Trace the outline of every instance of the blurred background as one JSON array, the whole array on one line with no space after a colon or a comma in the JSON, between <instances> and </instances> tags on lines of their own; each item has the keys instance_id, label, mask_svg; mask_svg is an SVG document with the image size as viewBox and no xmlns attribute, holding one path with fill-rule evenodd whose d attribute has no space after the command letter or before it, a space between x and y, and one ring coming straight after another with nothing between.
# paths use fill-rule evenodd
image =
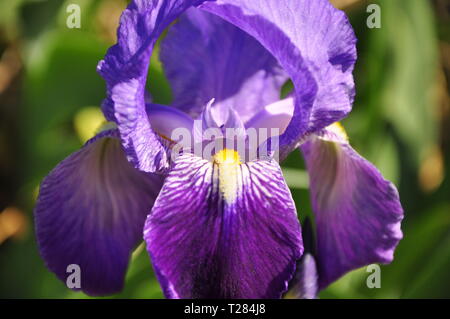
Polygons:
<instances>
[{"instance_id":1,"label":"blurred background","mask_svg":"<svg viewBox=\"0 0 450 319\"><path fill-rule=\"evenodd\" d=\"M320 298L450 298L450 182L448 177L450 166L450 108L449 91L450 69L450 0L333 0L334 5L347 11L358 38L358 61L354 72L357 90L353 112L343 122L354 148L377 166L385 176L397 185L405 212L403 225L404 237L397 248L394 263L381 267L381 288L369 289L366 285L367 272L365 268L351 272L322 292ZM104 120L99 107L105 95L105 83L96 72L96 65L113 42L120 14L128 2L124 0L0 0L0 298L89 298L82 293L71 292L46 269L38 251L34 234L33 209L41 180L55 165L83 144ZM148 257L142 245L135 252L127 275L125 291L113 297L138 298L163 298L162 293L152 271ZM284 164L283 170L296 202L301 219L311 214L307 188L308 180L299 153L293 153ZM152 80L149 89L157 103L168 103L171 99L171 92L155 53L150 70ZM381 28L368 29L366 8L371 2L381 6ZM81 29L69 29L66 24L68 5L75 3L81 7Z\"/></svg>"}]
</instances>

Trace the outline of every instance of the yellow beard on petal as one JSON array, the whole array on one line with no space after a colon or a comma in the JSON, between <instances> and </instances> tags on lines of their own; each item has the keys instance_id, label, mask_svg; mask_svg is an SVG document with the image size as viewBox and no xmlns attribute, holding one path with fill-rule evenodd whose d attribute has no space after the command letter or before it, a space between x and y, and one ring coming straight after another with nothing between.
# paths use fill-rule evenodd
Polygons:
<instances>
[{"instance_id":1,"label":"yellow beard on petal","mask_svg":"<svg viewBox=\"0 0 450 319\"><path fill-rule=\"evenodd\" d=\"M335 122L327 127L326 129L332 132L341 138L347 141L348 141L348 136L344 128L340 122Z\"/></svg>"},{"instance_id":2,"label":"yellow beard on petal","mask_svg":"<svg viewBox=\"0 0 450 319\"><path fill-rule=\"evenodd\" d=\"M239 155L237 151L228 149L223 149L215 154L213 157L213 163L218 166L218 171L219 189L222 195L226 202L230 204L234 202L236 199L238 191L239 181L238 179L239 167L241 163Z\"/></svg>"}]
</instances>

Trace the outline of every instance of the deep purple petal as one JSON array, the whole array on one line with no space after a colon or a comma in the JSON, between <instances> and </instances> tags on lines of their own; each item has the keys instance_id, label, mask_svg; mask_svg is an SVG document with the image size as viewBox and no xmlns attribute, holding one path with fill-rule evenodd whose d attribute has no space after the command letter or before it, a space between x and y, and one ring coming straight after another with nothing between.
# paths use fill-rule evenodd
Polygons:
<instances>
[{"instance_id":1,"label":"deep purple petal","mask_svg":"<svg viewBox=\"0 0 450 319\"><path fill-rule=\"evenodd\" d=\"M315 214L317 231L317 249L320 289L322 289L348 271L373 263L388 263L392 261L395 248L402 237L400 226L403 216L403 212L397 190L393 184L385 180L377 169L353 150L343 135L339 135L327 130L322 136L314 138L301 147L305 158L310 178L310 188L313 210Z\"/></svg>"},{"instance_id":2,"label":"deep purple petal","mask_svg":"<svg viewBox=\"0 0 450 319\"><path fill-rule=\"evenodd\" d=\"M287 288L287 283L293 275L296 260L301 256L303 249L299 224L291 195L277 163L273 161L258 161L245 164L210 162L191 155L182 155L175 163L165 182L161 192L146 223L144 235L150 255L167 297L192 298L279 298Z\"/></svg>"},{"instance_id":3,"label":"deep purple petal","mask_svg":"<svg viewBox=\"0 0 450 319\"><path fill-rule=\"evenodd\" d=\"M122 142L126 152L128 160L136 167L144 171L153 172L165 169L169 166L164 147L157 136L153 131L147 117L145 109L145 87L149 62L154 44L164 29L185 10L194 4L201 2L200 0L188 0L184 1L172 0L156 0L150 1L136 0L131 2L121 17L117 44L110 48L104 59L98 64L98 71L107 82L107 97L104 101L102 108L107 119L116 122L118 126Z\"/></svg>"},{"instance_id":4,"label":"deep purple petal","mask_svg":"<svg viewBox=\"0 0 450 319\"><path fill-rule=\"evenodd\" d=\"M170 29L167 37L163 40L161 48L161 59L164 65L166 73L171 83L175 98L173 105L189 113L194 117L198 116L209 101L214 98L218 108L222 105L234 108L244 122L250 118L260 108L279 99L281 86L286 81L287 77L271 54L252 37L243 31L226 21L212 14L195 9L190 9L181 17L179 22Z\"/></svg>"},{"instance_id":5,"label":"deep purple petal","mask_svg":"<svg viewBox=\"0 0 450 319\"><path fill-rule=\"evenodd\" d=\"M204 3L199 7L216 14L247 32L260 42L267 50L271 52L291 78L295 88L295 109L293 118L281 140L281 144L294 147L298 140L308 133L318 131L330 124L343 118L350 112L354 94L354 87L352 71L356 59L355 36L346 16L343 12L336 9L326 0L273 0L259 1L237 0L219 0Z\"/></svg>"},{"instance_id":6,"label":"deep purple petal","mask_svg":"<svg viewBox=\"0 0 450 319\"><path fill-rule=\"evenodd\" d=\"M162 177L138 171L127 161L116 132L108 131L92 139L80 150L72 154L58 165L42 182L35 212L36 232L41 254L49 269L55 273L64 283L70 274L66 272L68 265L77 264L81 269L81 290L91 295L105 295L118 292L122 289L126 270L131 252L142 238L142 230L145 220L162 185Z\"/></svg>"}]
</instances>

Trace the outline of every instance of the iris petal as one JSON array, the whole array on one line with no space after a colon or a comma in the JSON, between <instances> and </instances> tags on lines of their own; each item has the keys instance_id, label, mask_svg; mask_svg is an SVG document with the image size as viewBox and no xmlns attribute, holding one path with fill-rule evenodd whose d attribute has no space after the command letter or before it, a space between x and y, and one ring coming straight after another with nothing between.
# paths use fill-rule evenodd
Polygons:
<instances>
[{"instance_id":1,"label":"iris petal","mask_svg":"<svg viewBox=\"0 0 450 319\"><path fill-rule=\"evenodd\" d=\"M156 175L139 172L128 163L119 141L117 131L107 131L90 140L84 147L61 162L42 182L35 212L36 232L41 254L49 268L65 283L68 277L67 267L72 264L79 265L81 272L81 290L91 295L103 295L115 293L122 289L130 254L141 239L145 219L162 185L162 178Z\"/></svg>"},{"instance_id":2,"label":"iris petal","mask_svg":"<svg viewBox=\"0 0 450 319\"><path fill-rule=\"evenodd\" d=\"M154 104L147 104L146 106L147 112L152 128L156 133L163 137L171 139L176 137L174 135L177 129L184 129L187 131L192 132L194 125L193 119L183 112L182 112L175 108L162 105Z\"/></svg>"},{"instance_id":3,"label":"iris petal","mask_svg":"<svg viewBox=\"0 0 450 319\"><path fill-rule=\"evenodd\" d=\"M154 264L167 297L192 298L279 298L286 289L295 269L295 263L303 251L299 224L291 195L277 163L273 161L258 161L240 164L235 156L229 150L216 156L215 164L186 153L177 159L147 220L144 235L149 253Z\"/></svg>"},{"instance_id":4,"label":"iris petal","mask_svg":"<svg viewBox=\"0 0 450 319\"><path fill-rule=\"evenodd\" d=\"M234 133L240 136L245 134L245 128L244 124L242 120L236 111L230 106L218 105L215 103L215 99L212 99L205 107L203 111L199 117L201 120L202 125L201 128L195 128L203 134L203 138L207 138L210 134L206 133L206 131L211 130L217 131L216 137L219 136L226 136L226 129L232 129Z\"/></svg>"},{"instance_id":5,"label":"iris petal","mask_svg":"<svg viewBox=\"0 0 450 319\"><path fill-rule=\"evenodd\" d=\"M289 290L285 297L287 299L314 299L318 298L318 279L317 266L314 257L309 253L305 252L298 264L298 265L293 282L289 283L292 285Z\"/></svg>"},{"instance_id":6,"label":"iris petal","mask_svg":"<svg viewBox=\"0 0 450 319\"><path fill-rule=\"evenodd\" d=\"M354 87L352 71L356 58L355 35L344 13L336 9L326 0L276 0L258 1L236 0L219 0L211 2L204 2L200 8L215 14L234 24L251 35L263 45L273 55L288 74L293 82L295 89L295 106L293 118L280 141L285 147L285 152L292 150L300 139L309 133L319 131L332 123L341 119L350 112L354 94Z\"/></svg>"},{"instance_id":7,"label":"iris petal","mask_svg":"<svg viewBox=\"0 0 450 319\"><path fill-rule=\"evenodd\" d=\"M172 85L175 97L173 105L196 117L200 114L204 106L214 97L218 109L222 105L233 108L237 111L241 119L245 122L262 107L279 99L281 87L287 77L271 54L252 37L235 26L212 14L195 9L189 9L169 31L167 37L162 41L161 58L167 75Z\"/></svg>"},{"instance_id":8,"label":"iris petal","mask_svg":"<svg viewBox=\"0 0 450 319\"><path fill-rule=\"evenodd\" d=\"M151 172L160 171L168 168L169 162L163 145L153 131L147 117L145 106L145 87L149 62L153 47L158 38L167 26L189 7L202 1L199 0L182 1L174 0L156 0L150 1L136 0L131 2L121 16L117 44L109 49L104 59L99 63L97 70L107 82L107 96L102 105L103 112L108 120L116 122L118 126L122 142L129 160L136 167L144 171Z\"/></svg>"},{"instance_id":9,"label":"iris petal","mask_svg":"<svg viewBox=\"0 0 450 319\"><path fill-rule=\"evenodd\" d=\"M397 190L393 184L383 178L380 172L369 162L360 156L348 143L345 137L337 130L332 131L328 130L319 137L315 137L310 141L301 146L310 176L310 188L313 210L316 218L317 236L317 258L319 274L319 284L322 289L348 271L373 263L388 263L392 261L395 248L402 237L400 226L403 215L403 211L399 198Z\"/></svg>"},{"instance_id":10,"label":"iris petal","mask_svg":"<svg viewBox=\"0 0 450 319\"><path fill-rule=\"evenodd\" d=\"M261 110L246 123L246 127L251 127L257 129L263 128L270 129L277 128L280 135L284 133L290 122L292 118L294 110L294 101L292 97L289 97L284 99L265 106L262 110Z\"/></svg>"}]
</instances>

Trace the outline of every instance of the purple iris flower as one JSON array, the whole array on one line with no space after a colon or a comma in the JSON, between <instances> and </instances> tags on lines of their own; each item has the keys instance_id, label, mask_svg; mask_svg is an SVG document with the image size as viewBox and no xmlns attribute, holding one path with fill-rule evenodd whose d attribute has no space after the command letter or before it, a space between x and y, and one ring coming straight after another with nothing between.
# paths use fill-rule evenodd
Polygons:
<instances>
[{"instance_id":1,"label":"purple iris flower","mask_svg":"<svg viewBox=\"0 0 450 319\"><path fill-rule=\"evenodd\" d=\"M91 295L111 294L122 290L131 251L144 239L156 274L166 296L170 298L279 298L285 293L303 254L303 244L296 208L277 161L272 156L276 147L281 161L293 150L301 148L310 177L310 191L314 213L317 251L312 269L317 272L317 288L322 289L348 271L372 263L389 263L402 234L400 228L403 212L396 188L382 177L377 169L352 149L344 132L337 123L350 112L354 96L353 67L356 60L356 38L345 14L335 8L326 0L133 0L122 14L117 41L98 65L98 71L107 82L107 96L101 108L105 116L115 128L104 130L59 164L42 183L35 213L37 236L41 253L49 269L65 282L67 266L75 263L81 267L81 290ZM200 120L204 129L237 129L244 133L237 137L247 142L248 129L275 130L279 133L258 140L258 146L265 144L269 155L248 159L233 148L213 149L209 159L185 148L176 157L172 156L174 145L183 144L174 138L173 132L180 128L192 133L203 151L207 140L196 130L194 120ZM170 107L152 103L146 91L148 66L154 45L165 29L171 27L162 42L160 56L175 97ZM280 99L281 87L290 78L295 89L286 98ZM208 140L220 140L217 135Z\"/></svg>"}]
</instances>

